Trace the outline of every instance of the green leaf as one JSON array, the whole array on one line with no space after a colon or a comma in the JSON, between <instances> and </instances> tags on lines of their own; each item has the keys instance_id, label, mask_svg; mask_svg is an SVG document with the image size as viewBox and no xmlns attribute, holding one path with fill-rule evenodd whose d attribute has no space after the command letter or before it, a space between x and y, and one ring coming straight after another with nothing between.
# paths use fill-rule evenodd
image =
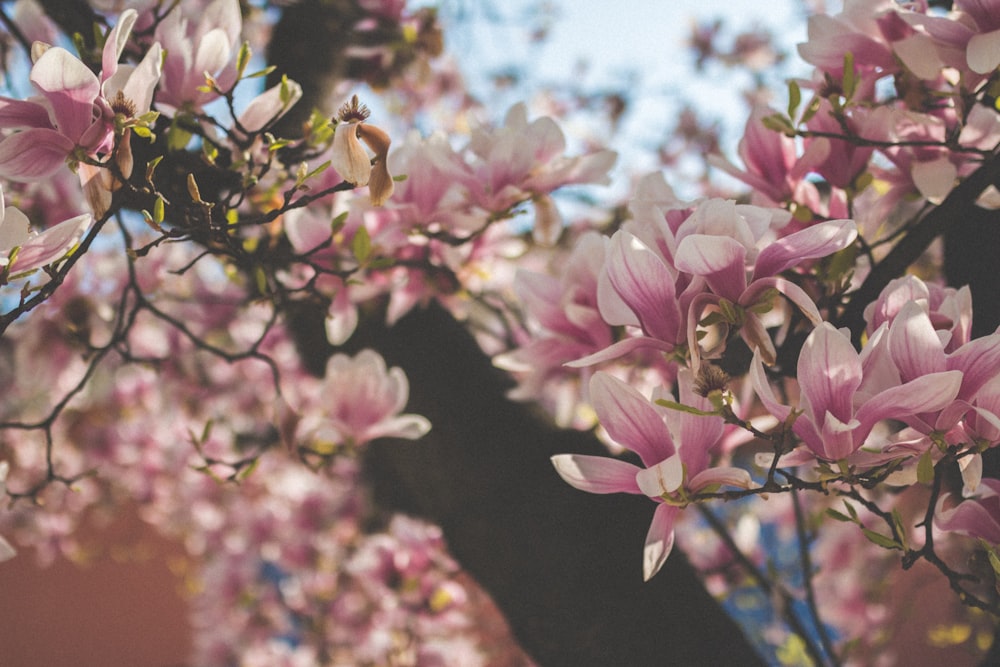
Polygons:
<instances>
[{"instance_id":1,"label":"green leaf","mask_svg":"<svg viewBox=\"0 0 1000 667\"><path fill-rule=\"evenodd\" d=\"M826 511L827 516L837 521L844 522L848 522L853 523L854 521L852 518L832 508L828 508Z\"/></svg>"},{"instance_id":2,"label":"green leaf","mask_svg":"<svg viewBox=\"0 0 1000 667\"><path fill-rule=\"evenodd\" d=\"M789 80L788 83L789 94L788 113L789 118L794 119L799 105L801 102L801 90L798 84L795 80Z\"/></svg>"},{"instance_id":3,"label":"green leaf","mask_svg":"<svg viewBox=\"0 0 1000 667\"><path fill-rule=\"evenodd\" d=\"M236 69L237 67L238 78L242 78L249 61L252 54L248 41L243 41L237 57Z\"/></svg>"},{"instance_id":4,"label":"green leaf","mask_svg":"<svg viewBox=\"0 0 1000 667\"><path fill-rule=\"evenodd\" d=\"M258 467L260 462L260 458L259 457L252 459L251 463L238 472L237 477L237 481L243 481L247 479Z\"/></svg>"},{"instance_id":5,"label":"green leaf","mask_svg":"<svg viewBox=\"0 0 1000 667\"><path fill-rule=\"evenodd\" d=\"M934 477L934 464L931 455L931 450L927 450L919 459L917 467L917 477L919 482L923 484L932 484Z\"/></svg>"},{"instance_id":6,"label":"green leaf","mask_svg":"<svg viewBox=\"0 0 1000 667\"><path fill-rule=\"evenodd\" d=\"M146 169L146 181L152 184L152 179L156 168L161 160L163 159L164 155L160 155L147 162Z\"/></svg>"},{"instance_id":7,"label":"green leaf","mask_svg":"<svg viewBox=\"0 0 1000 667\"><path fill-rule=\"evenodd\" d=\"M182 128L175 122L170 127L167 132L167 141L168 149L172 151L177 151L184 150L192 138L193 134Z\"/></svg>"},{"instance_id":8,"label":"green leaf","mask_svg":"<svg viewBox=\"0 0 1000 667\"><path fill-rule=\"evenodd\" d=\"M165 215L165 204L163 198L158 196L154 204L152 215L152 220L157 226L163 222Z\"/></svg>"},{"instance_id":9,"label":"green leaf","mask_svg":"<svg viewBox=\"0 0 1000 667\"><path fill-rule=\"evenodd\" d=\"M845 499L844 504L850 516L854 522L858 522L859 520L857 511L852 504L848 503Z\"/></svg>"},{"instance_id":10,"label":"green leaf","mask_svg":"<svg viewBox=\"0 0 1000 667\"><path fill-rule=\"evenodd\" d=\"M819 110L821 103L820 97L814 96L806 108L801 119L801 123L806 123L814 117Z\"/></svg>"},{"instance_id":11,"label":"green leaf","mask_svg":"<svg viewBox=\"0 0 1000 667\"><path fill-rule=\"evenodd\" d=\"M856 90L858 82L858 78L854 66L854 58L852 52L846 52L844 56L842 87L845 100L852 99Z\"/></svg>"},{"instance_id":12,"label":"green leaf","mask_svg":"<svg viewBox=\"0 0 1000 667\"><path fill-rule=\"evenodd\" d=\"M889 549L902 550L901 545L893 539L868 528L862 528L862 532L867 539L878 546Z\"/></svg>"},{"instance_id":13,"label":"green leaf","mask_svg":"<svg viewBox=\"0 0 1000 667\"><path fill-rule=\"evenodd\" d=\"M795 130L790 120L780 114L776 113L765 117L761 121L766 128L776 132L780 132L788 136L795 136Z\"/></svg>"},{"instance_id":14,"label":"green leaf","mask_svg":"<svg viewBox=\"0 0 1000 667\"><path fill-rule=\"evenodd\" d=\"M990 564L995 574L1000 578L1000 556L996 553L996 549L990 545L986 550Z\"/></svg>"},{"instance_id":15,"label":"green leaf","mask_svg":"<svg viewBox=\"0 0 1000 667\"><path fill-rule=\"evenodd\" d=\"M253 73L244 78L258 78L266 76L275 70L276 66L267 66L265 69Z\"/></svg>"},{"instance_id":16,"label":"green leaf","mask_svg":"<svg viewBox=\"0 0 1000 667\"><path fill-rule=\"evenodd\" d=\"M360 226L356 232L352 241L352 253L359 263L365 263L370 257L372 250L371 240L368 231L364 226Z\"/></svg>"},{"instance_id":17,"label":"green leaf","mask_svg":"<svg viewBox=\"0 0 1000 667\"><path fill-rule=\"evenodd\" d=\"M331 236L334 235L341 230L344 226L346 222L349 212L345 211L334 218L331 222Z\"/></svg>"}]
</instances>

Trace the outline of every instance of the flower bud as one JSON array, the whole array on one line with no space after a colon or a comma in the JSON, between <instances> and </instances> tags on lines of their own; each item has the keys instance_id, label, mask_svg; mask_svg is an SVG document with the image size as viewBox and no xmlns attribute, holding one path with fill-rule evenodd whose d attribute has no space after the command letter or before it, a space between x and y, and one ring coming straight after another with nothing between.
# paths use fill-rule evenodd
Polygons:
<instances>
[{"instance_id":1,"label":"flower bud","mask_svg":"<svg viewBox=\"0 0 1000 667\"><path fill-rule=\"evenodd\" d=\"M374 206L381 206L392 195L394 188L394 182L388 170L387 157L391 141L390 137L382 130L374 126L362 123L358 129L358 135L375 154L375 161L370 173L369 188L371 201Z\"/></svg>"},{"instance_id":2,"label":"flower bud","mask_svg":"<svg viewBox=\"0 0 1000 667\"><path fill-rule=\"evenodd\" d=\"M359 122L340 123L335 129L331 159L331 164L344 180L358 186L364 186L368 184L371 172L371 163L367 153L358 138Z\"/></svg>"}]
</instances>

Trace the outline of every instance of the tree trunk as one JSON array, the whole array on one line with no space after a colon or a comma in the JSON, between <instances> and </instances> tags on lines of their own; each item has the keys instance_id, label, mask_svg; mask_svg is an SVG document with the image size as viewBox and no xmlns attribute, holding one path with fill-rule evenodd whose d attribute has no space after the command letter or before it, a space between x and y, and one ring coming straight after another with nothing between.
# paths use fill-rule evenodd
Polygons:
<instances>
[{"instance_id":1,"label":"tree trunk","mask_svg":"<svg viewBox=\"0 0 1000 667\"><path fill-rule=\"evenodd\" d=\"M705 590L681 552L674 552L661 572L649 583L642 582L641 551L654 506L647 498L623 494L599 496L578 491L560 480L548 458L555 453L607 454L592 435L558 430L533 407L508 401L504 394L511 380L493 367L466 329L439 306L412 313L390 329L380 325L378 316L368 319L349 344L353 351L367 346L377 349L391 366L402 366L410 381L409 411L427 416L434 425L429 435L416 442L378 442L370 444L365 464L378 505L426 517L440 524L454 558L491 593L525 650L542 665L602 666L763 664L735 624ZM302 341L315 369L322 369L327 348L318 322L297 324L312 330L310 342Z\"/></svg>"}]
</instances>

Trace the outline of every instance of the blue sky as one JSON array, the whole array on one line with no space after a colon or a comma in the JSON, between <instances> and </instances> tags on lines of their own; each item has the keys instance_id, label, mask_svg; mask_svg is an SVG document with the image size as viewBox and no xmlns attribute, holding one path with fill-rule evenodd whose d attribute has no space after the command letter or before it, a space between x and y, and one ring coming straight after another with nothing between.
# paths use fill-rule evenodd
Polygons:
<instances>
[{"instance_id":1,"label":"blue sky","mask_svg":"<svg viewBox=\"0 0 1000 667\"><path fill-rule=\"evenodd\" d=\"M535 84L575 82L591 90L625 84L633 94L634 107L616 147L633 166L656 166L652 159L633 147L637 144L655 142L671 124L685 99L710 118L724 122L723 148L732 156L748 112L740 97L738 82L724 77L724 72L710 71L709 75L696 76L686 42L695 21L722 17L731 33L760 24L778 36L795 63L794 45L805 38L806 30L800 0L770 0L764 3L741 0L700 0L691 3L666 0L552 0L548 12L531 14L528 8L546 3L529 0L444 0L446 17L460 17L459 29L445 30L449 50L458 54L474 88L477 73L481 76L512 68ZM527 38L534 26L547 26L547 38L534 44ZM522 88L512 90L503 105L531 96ZM779 104L784 105L783 91L778 88Z\"/></svg>"}]
</instances>

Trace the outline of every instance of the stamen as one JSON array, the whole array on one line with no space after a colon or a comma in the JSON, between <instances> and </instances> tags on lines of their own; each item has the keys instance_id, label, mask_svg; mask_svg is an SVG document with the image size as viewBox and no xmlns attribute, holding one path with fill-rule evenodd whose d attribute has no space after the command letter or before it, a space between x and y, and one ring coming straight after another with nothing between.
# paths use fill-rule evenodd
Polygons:
<instances>
[{"instance_id":1,"label":"stamen","mask_svg":"<svg viewBox=\"0 0 1000 667\"><path fill-rule=\"evenodd\" d=\"M128 118L132 118L135 116L137 109L135 103L130 99L125 97L125 96L121 90L119 90L114 98L110 103L111 109L117 114L121 114Z\"/></svg>"},{"instance_id":2,"label":"stamen","mask_svg":"<svg viewBox=\"0 0 1000 667\"><path fill-rule=\"evenodd\" d=\"M368 119L370 115L370 111L366 105L360 103L357 95L354 95L350 101L341 106L338 111L337 116L340 122L362 122Z\"/></svg>"}]
</instances>

